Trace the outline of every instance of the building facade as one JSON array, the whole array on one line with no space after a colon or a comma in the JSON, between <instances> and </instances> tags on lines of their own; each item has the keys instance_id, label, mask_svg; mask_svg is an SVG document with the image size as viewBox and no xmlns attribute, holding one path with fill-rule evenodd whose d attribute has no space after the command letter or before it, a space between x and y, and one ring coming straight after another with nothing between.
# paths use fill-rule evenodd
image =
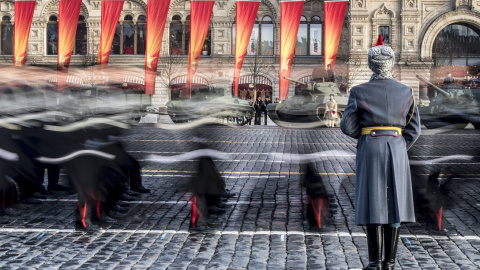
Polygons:
<instances>
[{"instance_id":1,"label":"building facade","mask_svg":"<svg viewBox=\"0 0 480 270\"><path fill-rule=\"evenodd\" d=\"M371 74L366 64L367 50L375 44L379 33L383 35L384 43L392 47L396 53L395 78L412 87L417 96L426 97L426 87L414 77L418 74L430 77L435 66L454 66L465 67L480 66L480 0L350 0L346 15L337 58L336 75L344 90L368 80ZM278 70L280 23L280 2L276 0L262 0L260 6L240 79L240 93L243 98L253 95L254 87L261 96L278 97ZM194 81L197 86L223 87L227 93L231 93L233 77L236 4L234 0L216 0L210 27ZM190 1L172 0L163 38L154 102L160 106L180 95L186 79L190 23ZM126 0L116 29L109 66L138 66L138 71L133 71L128 80L142 85L146 32L146 0ZM324 0L306 0L299 30L291 76L294 80L305 81L310 79L315 68L323 68L323 44ZM58 38L58 0L38 0L36 6L27 49L26 65L56 65ZM81 8L71 66L88 65L95 61L98 50L100 34L101 0L84 0ZM2 65L12 65L14 10L14 1L2 0L0 4L1 25L0 58ZM83 82L85 75L73 73L71 81ZM295 84L291 83L289 95L294 95Z\"/></svg>"}]
</instances>

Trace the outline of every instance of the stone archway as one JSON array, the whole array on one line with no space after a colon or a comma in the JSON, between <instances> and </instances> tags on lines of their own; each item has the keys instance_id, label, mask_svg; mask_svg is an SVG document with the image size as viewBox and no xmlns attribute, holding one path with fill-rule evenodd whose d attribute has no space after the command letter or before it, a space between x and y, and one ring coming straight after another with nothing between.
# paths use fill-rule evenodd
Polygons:
<instances>
[{"instance_id":1,"label":"stone archway","mask_svg":"<svg viewBox=\"0 0 480 270\"><path fill-rule=\"evenodd\" d=\"M480 29L480 20L478 20L478 13L467 10L458 10L444 14L435 20L427 29L421 41L421 49L420 53L422 61L432 61L432 55L433 45L436 38L439 33L447 26L451 24L458 23L464 23Z\"/></svg>"}]
</instances>

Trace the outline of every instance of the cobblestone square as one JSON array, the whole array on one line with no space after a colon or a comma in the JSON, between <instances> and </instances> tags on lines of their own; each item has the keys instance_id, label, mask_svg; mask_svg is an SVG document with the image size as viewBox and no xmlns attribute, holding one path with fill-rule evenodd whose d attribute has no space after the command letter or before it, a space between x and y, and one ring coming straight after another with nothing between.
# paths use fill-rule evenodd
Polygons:
<instances>
[{"instance_id":1,"label":"cobblestone square","mask_svg":"<svg viewBox=\"0 0 480 270\"><path fill-rule=\"evenodd\" d=\"M217 126L209 126L187 131L167 131L144 125L130 129L124 138L126 150L141 162L144 185L152 189L151 193L141 195L129 204L127 216L114 224L102 226L102 232L88 233L74 230L75 194L56 193L42 200L42 205L17 205L22 214L18 217L0 216L0 269L331 269L360 269L368 263L365 229L354 225L355 141L343 135L339 129L293 129L270 126L246 126L234 128ZM421 220L401 227L396 269L480 269L480 229L479 225L480 187L480 133L472 129L458 130L426 130L409 153L414 177L419 181L438 171L447 191L441 232L434 224L428 224ZM214 216L211 227L204 231L189 231L190 209L184 187L196 171L196 159L167 163L159 162L155 156L175 156L197 150L201 145L226 154L227 158L213 160L231 192L238 194L227 201L226 213ZM331 218L322 223L322 229L311 228L305 217L307 199L305 191L300 185L304 167L295 159L309 154L316 157L315 166L333 197ZM62 183L67 180L62 172Z\"/></svg>"}]
</instances>

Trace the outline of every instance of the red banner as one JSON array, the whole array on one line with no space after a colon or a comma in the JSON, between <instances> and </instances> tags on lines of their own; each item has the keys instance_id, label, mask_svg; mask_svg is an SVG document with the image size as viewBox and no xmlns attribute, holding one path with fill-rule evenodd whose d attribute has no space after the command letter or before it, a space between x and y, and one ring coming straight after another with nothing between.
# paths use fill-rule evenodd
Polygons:
<instances>
[{"instance_id":1,"label":"red banner","mask_svg":"<svg viewBox=\"0 0 480 270\"><path fill-rule=\"evenodd\" d=\"M145 66L145 94L154 94L156 74L159 54L161 47L165 25L170 3L170 0L148 0L147 5L147 20Z\"/></svg>"},{"instance_id":2,"label":"red banner","mask_svg":"<svg viewBox=\"0 0 480 270\"><path fill-rule=\"evenodd\" d=\"M14 29L14 66L23 66L25 62L26 53L29 35L31 25L36 1L24 0L15 0L15 9L14 13L15 18Z\"/></svg>"},{"instance_id":3,"label":"red banner","mask_svg":"<svg viewBox=\"0 0 480 270\"><path fill-rule=\"evenodd\" d=\"M253 1L237 0L236 7L236 17L235 58L235 65L233 85L234 87L234 96L238 96L238 86L239 78L244 59L251 36L260 3L260 1Z\"/></svg>"},{"instance_id":4,"label":"red banner","mask_svg":"<svg viewBox=\"0 0 480 270\"><path fill-rule=\"evenodd\" d=\"M213 8L215 1L211 0L191 0L191 18L190 41L189 46L188 65L187 88L185 92L185 97L190 98L191 96L191 82L194 75L197 69L200 56L206 35L207 35L212 14Z\"/></svg>"},{"instance_id":5,"label":"red banner","mask_svg":"<svg viewBox=\"0 0 480 270\"><path fill-rule=\"evenodd\" d=\"M298 30L303 9L304 4L304 0L283 0L281 4L280 43L280 85L279 92L280 100L284 100L288 95L289 85L290 82L283 77L290 77L292 64L297 37Z\"/></svg>"},{"instance_id":6,"label":"red banner","mask_svg":"<svg viewBox=\"0 0 480 270\"><path fill-rule=\"evenodd\" d=\"M101 28L100 41L98 53L98 64L104 64L108 63L109 57L111 50L112 43L118 21L124 4L124 0L102 0L101 13Z\"/></svg>"},{"instance_id":7,"label":"red banner","mask_svg":"<svg viewBox=\"0 0 480 270\"><path fill-rule=\"evenodd\" d=\"M58 43L57 72L57 86L58 90L62 90L66 86L67 69L70 63L71 58L75 41L76 31L78 25L78 21L82 0L60 0L59 3L58 34Z\"/></svg>"},{"instance_id":8,"label":"red banner","mask_svg":"<svg viewBox=\"0 0 480 270\"><path fill-rule=\"evenodd\" d=\"M326 1L325 4L325 37L324 41L325 55L324 62L325 70L327 70L327 66L330 64L333 71L334 68L339 44L344 21L345 13L347 7L348 1L342 0L344 1Z\"/></svg>"},{"instance_id":9,"label":"red banner","mask_svg":"<svg viewBox=\"0 0 480 270\"><path fill-rule=\"evenodd\" d=\"M59 69L69 66L70 61L73 50L80 11L82 0L60 0L59 3L58 33L58 56L57 65Z\"/></svg>"}]
</instances>

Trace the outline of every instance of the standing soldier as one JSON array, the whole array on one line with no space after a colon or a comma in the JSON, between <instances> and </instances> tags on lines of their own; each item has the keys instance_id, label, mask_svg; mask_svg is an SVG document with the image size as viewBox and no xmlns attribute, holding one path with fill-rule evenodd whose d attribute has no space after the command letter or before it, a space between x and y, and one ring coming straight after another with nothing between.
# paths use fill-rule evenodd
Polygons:
<instances>
[{"instance_id":1,"label":"standing soldier","mask_svg":"<svg viewBox=\"0 0 480 270\"><path fill-rule=\"evenodd\" d=\"M259 96L256 101L254 106L255 112L255 119L254 124L256 125L260 125L261 123L261 116L263 109L264 104L263 103L262 98L263 97Z\"/></svg>"},{"instance_id":2,"label":"standing soldier","mask_svg":"<svg viewBox=\"0 0 480 270\"><path fill-rule=\"evenodd\" d=\"M327 127L332 128L334 127L336 119L338 118L337 114L338 106L333 94L332 95L331 93L329 102L326 103L325 118L327 121Z\"/></svg>"},{"instance_id":3,"label":"standing soldier","mask_svg":"<svg viewBox=\"0 0 480 270\"><path fill-rule=\"evenodd\" d=\"M250 105L253 109L254 108L254 104L250 96L248 98L249 107ZM251 125L252 119L251 117L248 121L248 124ZM255 115L255 112L254 113Z\"/></svg>"},{"instance_id":4,"label":"standing soldier","mask_svg":"<svg viewBox=\"0 0 480 270\"><path fill-rule=\"evenodd\" d=\"M265 125L267 125L268 116L267 115L267 108L268 104L270 104L271 103L269 98L270 97L266 96L266 100L265 100L263 108L264 118Z\"/></svg>"},{"instance_id":5,"label":"standing soldier","mask_svg":"<svg viewBox=\"0 0 480 270\"><path fill-rule=\"evenodd\" d=\"M407 151L415 142L420 134L420 119L411 88L394 80L391 73L394 64L395 56L393 50L386 46L378 46L370 49L368 56L368 66L374 72L369 82L355 87L351 89L348 103L341 124L341 129L346 135L358 139L356 159L355 221L357 225L366 225L369 260L369 265L363 269L394 269L400 226L401 222L415 222L413 196L409 163ZM382 248L383 242L385 249L385 259L382 265Z\"/></svg>"}]
</instances>

